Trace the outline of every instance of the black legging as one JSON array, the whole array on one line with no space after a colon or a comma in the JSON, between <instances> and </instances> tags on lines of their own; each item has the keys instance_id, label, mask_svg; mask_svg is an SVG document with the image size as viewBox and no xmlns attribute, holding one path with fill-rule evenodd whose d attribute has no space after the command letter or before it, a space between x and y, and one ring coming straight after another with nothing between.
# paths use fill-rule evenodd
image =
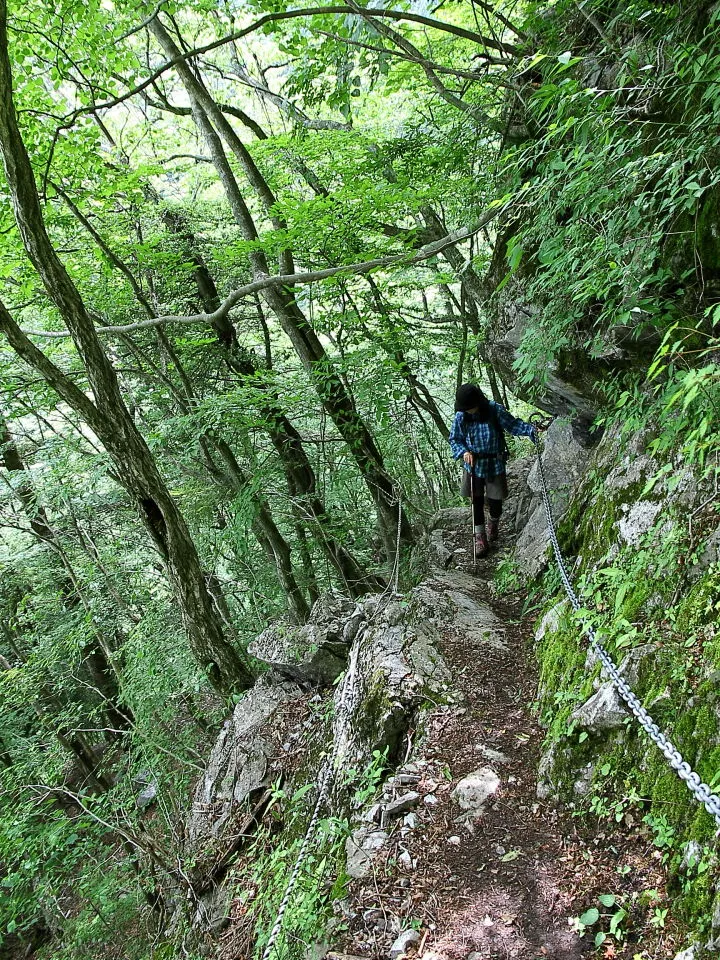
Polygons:
<instances>
[{"instance_id":1,"label":"black legging","mask_svg":"<svg viewBox=\"0 0 720 960\"><path fill-rule=\"evenodd\" d=\"M474 477L472 481L472 491L474 495L473 501L474 511L474 521L476 525L485 525L484 497L485 487L485 482L484 478ZM503 501L499 499L488 498L488 502L490 517L495 520L499 519L502 513L502 505Z\"/></svg>"}]
</instances>

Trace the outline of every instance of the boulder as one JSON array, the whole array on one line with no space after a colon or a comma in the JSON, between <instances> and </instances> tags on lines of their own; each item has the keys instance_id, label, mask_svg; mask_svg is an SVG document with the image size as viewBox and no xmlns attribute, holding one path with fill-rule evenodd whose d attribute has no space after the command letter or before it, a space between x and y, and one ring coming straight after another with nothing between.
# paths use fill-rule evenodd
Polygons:
<instances>
[{"instance_id":1,"label":"boulder","mask_svg":"<svg viewBox=\"0 0 720 960\"><path fill-rule=\"evenodd\" d=\"M319 599L313 607L310 620L305 625L296 626L280 622L273 624L264 631L247 647L253 657L271 666L279 674L302 683L329 685L335 682L345 668L350 644L355 638L364 618L361 610L353 601L330 594Z\"/></svg>"},{"instance_id":2,"label":"boulder","mask_svg":"<svg viewBox=\"0 0 720 960\"><path fill-rule=\"evenodd\" d=\"M523 387L517 384L515 362L522 342L529 327L540 310L539 306L529 300L520 274L515 274L505 283L501 294L489 299L491 326L487 340L488 358L505 382L513 387L518 396L523 396ZM569 354L564 359L562 372L557 363L544 367L542 384L534 384L540 392L537 402L541 408L558 416L576 415L580 425L587 431L597 411L593 396L595 388L593 378L587 371L587 364L583 361L576 370L568 367ZM498 284L505 275L505 265L495 279Z\"/></svg>"},{"instance_id":3,"label":"boulder","mask_svg":"<svg viewBox=\"0 0 720 960\"><path fill-rule=\"evenodd\" d=\"M572 712L571 718L578 726L590 732L597 733L622 727L629 714L611 681L607 681L583 704Z\"/></svg>"},{"instance_id":4,"label":"boulder","mask_svg":"<svg viewBox=\"0 0 720 960\"><path fill-rule=\"evenodd\" d=\"M565 488L573 488L581 477L588 462L590 451L577 440L571 424L566 420L555 420L544 435L542 458L543 470L548 489L555 491ZM537 458L528 476L527 485L533 493L540 495L542 489Z\"/></svg>"},{"instance_id":5,"label":"boulder","mask_svg":"<svg viewBox=\"0 0 720 960\"><path fill-rule=\"evenodd\" d=\"M543 568L546 564L546 557L550 543L548 534L547 519L545 508L543 504L532 499L534 506L530 515L517 540L514 553L515 561L528 578L534 578ZM556 505L561 506L562 513L567 508L567 501L559 502L556 498Z\"/></svg>"},{"instance_id":6,"label":"boulder","mask_svg":"<svg viewBox=\"0 0 720 960\"><path fill-rule=\"evenodd\" d=\"M568 607L568 600L561 600L548 610L543 616L534 636L534 641L536 645L542 641L547 633L554 633L558 628L562 614Z\"/></svg>"},{"instance_id":7,"label":"boulder","mask_svg":"<svg viewBox=\"0 0 720 960\"><path fill-rule=\"evenodd\" d=\"M510 762L510 758L500 751L483 744L479 744L475 746L475 750L481 754L485 759L491 762L501 764L505 764Z\"/></svg>"},{"instance_id":8,"label":"boulder","mask_svg":"<svg viewBox=\"0 0 720 960\"><path fill-rule=\"evenodd\" d=\"M583 704L572 712L571 718L582 728L590 732L597 733L622 727L630 714L612 681L608 680L599 684L595 693ZM655 644L645 644L632 649L618 666L619 672L631 686L637 683L640 664L642 660L651 655L656 649ZM594 666L598 661L591 647L586 662L586 669L590 664Z\"/></svg>"},{"instance_id":9,"label":"boulder","mask_svg":"<svg viewBox=\"0 0 720 960\"><path fill-rule=\"evenodd\" d=\"M452 792L452 797L461 808L473 816L479 816L488 798L496 792L501 782L498 776L491 767L482 767L467 776L460 781Z\"/></svg>"},{"instance_id":10,"label":"boulder","mask_svg":"<svg viewBox=\"0 0 720 960\"><path fill-rule=\"evenodd\" d=\"M488 605L476 600L467 593L476 591L477 581L469 575L453 571L448 573L434 570L431 578L412 592L425 603L426 616L433 617L435 621L460 634L468 644L480 648L487 646L505 650L504 636L505 629L499 619Z\"/></svg>"},{"instance_id":11,"label":"boulder","mask_svg":"<svg viewBox=\"0 0 720 960\"><path fill-rule=\"evenodd\" d=\"M444 537L444 531L441 529L436 529L431 532L429 539L429 553L431 562L443 568L447 568L452 563L454 554L445 544Z\"/></svg>"},{"instance_id":12,"label":"boulder","mask_svg":"<svg viewBox=\"0 0 720 960\"><path fill-rule=\"evenodd\" d=\"M385 599L380 606L376 598L369 598L361 604L367 619L353 645L355 689L350 703L342 703L342 684L335 693L334 739L342 756L355 768L361 769L370 764L375 750L387 750L391 762L423 698L423 691L440 693L449 685L450 675L439 651L439 634L435 610L428 617L425 613L421 583L403 602Z\"/></svg>"},{"instance_id":13,"label":"boulder","mask_svg":"<svg viewBox=\"0 0 720 960\"><path fill-rule=\"evenodd\" d=\"M385 831L360 828L353 833L346 841L346 873L353 879L362 879L368 875L379 852L385 844L389 836Z\"/></svg>"},{"instance_id":14,"label":"boulder","mask_svg":"<svg viewBox=\"0 0 720 960\"><path fill-rule=\"evenodd\" d=\"M271 748L263 734L264 730L279 706L302 695L300 688L292 682L273 683L269 677L260 679L244 696L224 724L210 755L205 772L195 788L192 806L187 825L188 840L192 847L199 849L209 841L220 837L237 810L248 809L254 792L267 786L266 777Z\"/></svg>"},{"instance_id":15,"label":"boulder","mask_svg":"<svg viewBox=\"0 0 720 960\"><path fill-rule=\"evenodd\" d=\"M455 531L465 529L469 526L469 511L467 507L457 507L442 509L433 517L430 527L431 531L439 530L444 531ZM458 485L460 481L460 474L458 474Z\"/></svg>"},{"instance_id":16,"label":"boulder","mask_svg":"<svg viewBox=\"0 0 720 960\"><path fill-rule=\"evenodd\" d=\"M417 805L420 799L420 794L415 791L410 791L385 804L381 817L384 825L388 820L399 817Z\"/></svg>"},{"instance_id":17,"label":"boulder","mask_svg":"<svg viewBox=\"0 0 720 960\"><path fill-rule=\"evenodd\" d=\"M575 427L566 420L555 420L544 436L542 456L543 470L549 494L554 521L557 525L566 511L572 492L577 486L588 464L590 452L583 437L579 435ZM520 532L515 549L515 560L528 577L535 577L545 565L550 545L545 507L541 495L542 488L539 468L536 457L528 475L525 495L521 494L524 523L517 526Z\"/></svg>"}]
</instances>

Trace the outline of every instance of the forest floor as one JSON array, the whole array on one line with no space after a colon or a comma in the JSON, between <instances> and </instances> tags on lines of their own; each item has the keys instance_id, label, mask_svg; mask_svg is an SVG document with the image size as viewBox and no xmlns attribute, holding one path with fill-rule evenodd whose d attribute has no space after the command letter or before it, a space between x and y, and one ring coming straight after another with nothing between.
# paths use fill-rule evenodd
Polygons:
<instances>
[{"instance_id":1,"label":"forest floor","mask_svg":"<svg viewBox=\"0 0 720 960\"><path fill-rule=\"evenodd\" d=\"M334 939L330 957L388 957L399 930L415 929L419 935L407 949L407 955L427 960L492 960L500 958L573 960L590 955L633 960L674 956L676 948L671 931L651 924L642 892L651 894L647 902L667 903L661 857L645 833L594 818L575 817L536 797L537 772L543 733L532 710L538 676L532 650L532 617L522 617L522 596L499 598L492 584L495 565L502 550L473 566L470 552L456 553L456 567L441 576L446 589L450 581L472 601L488 604L502 623L504 647L474 646L449 622L442 638L442 652L453 676L453 688L463 697L460 705L439 706L432 711L422 742L412 758L421 779L413 788L421 797L409 821L399 821L368 878L350 882L348 933ZM475 821L462 817L451 793L461 779L488 765L498 774L500 785ZM622 905L628 909L616 937L609 935L610 922ZM576 919L597 907L599 919L584 932ZM446 534L445 543L450 549L468 548L458 535ZM594 943L601 931L607 935L602 943Z\"/></svg>"}]
</instances>

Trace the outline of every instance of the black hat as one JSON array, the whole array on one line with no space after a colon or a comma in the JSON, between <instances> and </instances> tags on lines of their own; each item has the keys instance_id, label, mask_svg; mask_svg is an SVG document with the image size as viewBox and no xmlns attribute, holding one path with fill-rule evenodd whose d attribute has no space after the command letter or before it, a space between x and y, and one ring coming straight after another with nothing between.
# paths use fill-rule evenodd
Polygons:
<instances>
[{"instance_id":1,"label":"black hat","mask_svg":"<svg viewBox=\"0 0 720 960\"><path fill-rule=\"evenodd\" d=\"M469 383L461 385L457 390L455 401L455 412L465 411L477 407L483 409L488 403L486 396L478 386L474 384Z\"/></svg>"}]
</instances>

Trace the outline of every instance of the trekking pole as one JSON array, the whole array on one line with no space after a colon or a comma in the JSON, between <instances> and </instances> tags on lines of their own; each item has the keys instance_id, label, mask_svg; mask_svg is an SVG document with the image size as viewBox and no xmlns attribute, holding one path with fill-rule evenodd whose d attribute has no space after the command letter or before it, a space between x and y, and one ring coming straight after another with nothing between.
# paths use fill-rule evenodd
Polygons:
<instances>
[{"instance_id":1,"label":"trekking pole","mask_svg":"<svg viewBox=\"0 0 720 960\"><path fill-rule=\"evenodd\" d=\"M475 506L474 483L475 478L474 473L474 458L471 453L470 470L470 483L471 505L472 536L473 550L473 563L477 565L477 547L475 533Z\"/></svg>"}]
</instances>

